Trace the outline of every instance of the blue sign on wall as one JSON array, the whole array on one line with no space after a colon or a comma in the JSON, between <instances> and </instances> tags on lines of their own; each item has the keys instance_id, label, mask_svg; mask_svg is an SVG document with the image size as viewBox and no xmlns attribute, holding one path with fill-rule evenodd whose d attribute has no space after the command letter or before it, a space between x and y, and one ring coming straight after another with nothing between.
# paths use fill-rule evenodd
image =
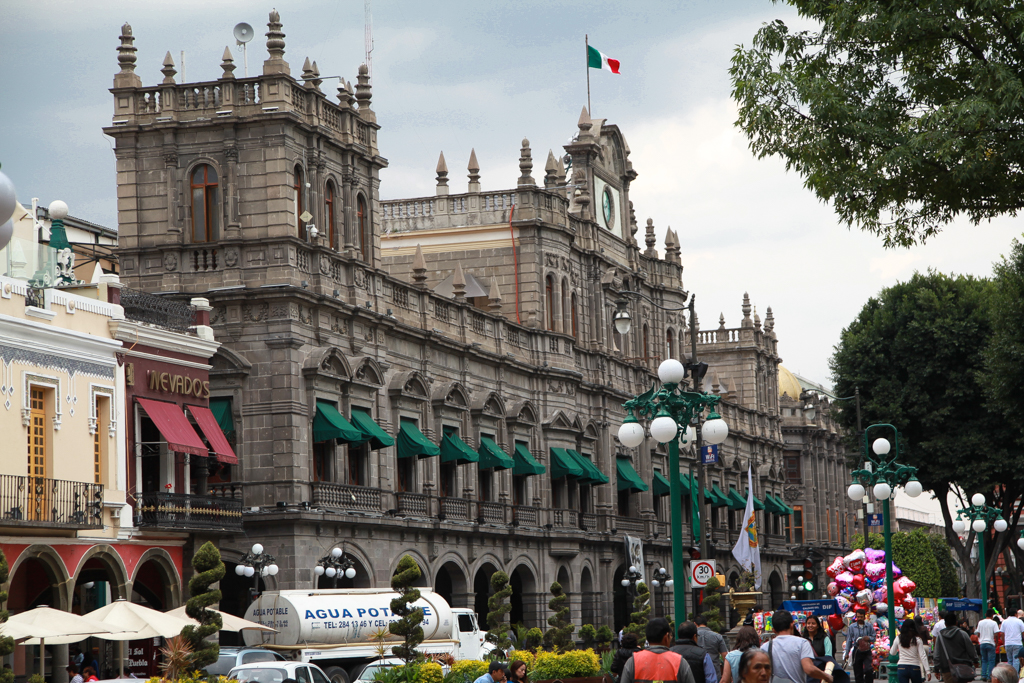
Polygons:
<instances>
[{"instance_id":1,"label":"blue sign on wall","mask_svg":"<svg viewBox=\"0 0 1024 683\"><path fill-rule=\"evenodd\" d=\"M707 445L702 447L702 464L714 464L718 463L718 445Z\"/></svg>"},{"instance_id":2,"label":"blue sign on wall","mask_svg":"<svg viewBox=\"0 0 1024 683\"><path fill-rule=\"evenodd\" d=\"M882 514L876 513L868 515L868 527L883 527L883 518Z\"/></svg>"}]
</instances>

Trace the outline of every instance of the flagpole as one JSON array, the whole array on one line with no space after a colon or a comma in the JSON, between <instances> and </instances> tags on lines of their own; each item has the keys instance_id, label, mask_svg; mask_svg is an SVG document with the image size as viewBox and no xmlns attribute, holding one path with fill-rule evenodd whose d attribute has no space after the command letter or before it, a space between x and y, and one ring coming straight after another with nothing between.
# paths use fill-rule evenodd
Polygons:
<instances>
[{"instance_id":1,"label":"flagpole","mask_svg":"<svg viewBox=\"0 0 1024 683\"><path fill-rule=\"evenodd\" d=\"M590 81L589 74L590 70L589 63L589 39L588 34L585 34L585 50L587 78L588 113L588 116L592 116L590 88Z\"/></svg>"}]
</instances>

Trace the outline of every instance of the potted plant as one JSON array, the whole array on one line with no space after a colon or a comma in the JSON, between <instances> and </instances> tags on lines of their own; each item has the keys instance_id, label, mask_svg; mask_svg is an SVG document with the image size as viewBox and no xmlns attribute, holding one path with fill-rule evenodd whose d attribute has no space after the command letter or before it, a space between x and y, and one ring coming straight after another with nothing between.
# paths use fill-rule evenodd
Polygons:
<instances>
[{"instance_id":1,"label":"potted plant","mask_svg":"<svg viewBox=\"0 0 1024 683\"><path fill-rule=\"evenodd\" d=\"M755 608L762 593L753 589L756 581L756 575L751 571L745 571L740 574L738 582L736 587L729 590L729 596L732 608L735 612L744 617L748 614L750 610Z\"/></svg>"}]
</instances>

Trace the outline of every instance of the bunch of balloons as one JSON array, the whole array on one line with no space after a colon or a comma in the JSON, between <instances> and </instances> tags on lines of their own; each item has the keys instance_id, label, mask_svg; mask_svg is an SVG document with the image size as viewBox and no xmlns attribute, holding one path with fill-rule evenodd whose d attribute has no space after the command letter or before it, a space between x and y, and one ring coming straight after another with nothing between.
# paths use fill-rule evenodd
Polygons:
<instances>
[{"instance_id":1,"label":"bunch of balloons","mask_svg":"<svg viewBox=\"0 0 1024 683\"><path fill-rule=\"evenodd\" d=\"M836 620L829 619L830 627L844 618L852 618L853 611L860 610L872 612L881 619L885 618L885 628L888 622L887 589L885 583L885 551L870 549L856 549L845 557L837 557L825 571L832 580L827 587L828 594L836 598L842 617ZM895 578L893 586L895 607L895 618L901 620L917 607L912 593L916 587L916 583L902 575L900 568L893 564L892 571Z\"/></svg>"}]
</instances>

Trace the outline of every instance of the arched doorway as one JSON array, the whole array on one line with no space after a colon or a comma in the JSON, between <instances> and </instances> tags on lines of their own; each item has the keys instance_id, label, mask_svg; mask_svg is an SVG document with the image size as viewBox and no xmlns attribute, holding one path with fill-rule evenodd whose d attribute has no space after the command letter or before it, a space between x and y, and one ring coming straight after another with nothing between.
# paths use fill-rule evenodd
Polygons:
<instances>
[{"instance_id":1,"label":"arched doorway","mask_svg":"<svg viewBox=\"0 0 1024 683\"><path fill-rule=\"evenodd\" d=\"M454 562L450 561L443 564L437 571L434 582L434 591L442 597L453 607L468 607L469 596L468 591L468 582L464 572L460 566Z\"/></svg>"},{"instance_id":2,"label":"arched doorway","mask_svg":"<svg viewBox=\"0 0 1024 683\"><path fill-rule=\"evenodd\" d=\"M180 600L180 593L177 589L178 580L173 568L163 557L151 557L138 566L132 586L133 591L132 602L144 605L160 611L166 611L177 607Z\"/></svg>"},{"instance_id":3,"label":"arched doorway","mask_svg":"<svg viewBox=\"0 0 1024 683\"><path fill-rule=\"evenodd\" d=\"M71 581L66 575L63 562L51 548L36 546L25 549L20 558L9 557L14 566L11 573L6 608L13 614L27 611L39 606L49 606L54 609L66 610L70 607L66 590ZM53 680L53 674L66 663L68 646L46 646L44 677L48 680ZM25 646L23 664L15 663L15 669L19 676L38 673L39 646Z\"/></svg>"},{"instance_id":4,"label":"arched doorway","mask_svg":"<svg viewBox=\"0 0 1024 683\"><path fill-rule=\"evenodd\" d=\"M544 625L538 613L538 603L537 582L533 572L527 565L518 565L510 576L510 585L513 591L510 601L511 610L509 616L510 624L520 624L529 628L535 626L539 627Z\"/></svg>"},{"instance_id":5,"label":"arched doorway","mask_svg":"<svg viewBox=\"0 0 1024 683\"><path fill-rule=\"evenodd\" d=\"M622 581L625 577L629 565L623 564L618 567L614 574L613 599L613 628L616 633L625 625L629 622L632 606L632 596L628 587L622 585Z\"/></svg>"},{"instance_id":6,"label":"arched doorway","mask_svg":"<svg viewBox=\"0 0 1024 683\"><path fill-rule=\"evenodd\" d=\"M237 562L224 560L225 568L225 576L219 583L222 596L218 609L226 613L244 618L248 607L252 602L252 597L254 585L254 577L239 576L236 571ZM244 645L244 641L240 633L221 630L219 634L219 644L238 646ZM263 591L267 589L263 578L255 578L258 583L258 590Z\"/></svg>"},{"instance_id":7,"label":"arched doorway","mask_svg":"<svg viewBox=\"0 0 1024 683\"><path fill-rule=\"evenodd\" d=\"M487 630L487 619L488 607L487 602L492 592L490 581L491 575L498 569L490 563L484 563L477 571L474 578L473 591L475 595L474 608L477 614L478 622L482 630Z\"/></svg>"},{"instance_id":8,"label":"arched doorway","mask_svg":"<svg viewBox=\"0 0 1024 683\"><path fill-rule=\"evenodd\" d=\"M581 605L581 612L580 616L582 624L594 624L597 612L596 605L598 596L594 589L592 574L590 568L586 566L582 568L580 583Z\"/></svg>"},{"instance_id":9,"label":"arched doorway","mask_svg":"<svg viewBox=\"0 0 1024 683\"><path fill-rule=\"evenodd\" d=\"M784 598L784 590L782 578L778 571L773 571L769 578L770 607L772 610L779 609Z\"/></svg>"}]
</instances>

